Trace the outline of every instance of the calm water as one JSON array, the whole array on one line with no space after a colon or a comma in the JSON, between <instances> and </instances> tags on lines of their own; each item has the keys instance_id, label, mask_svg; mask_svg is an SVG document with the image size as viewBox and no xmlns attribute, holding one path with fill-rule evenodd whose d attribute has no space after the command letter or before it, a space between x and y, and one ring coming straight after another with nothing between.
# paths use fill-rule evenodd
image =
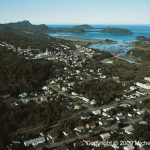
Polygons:
<instances>
[{"instance_id":1,"label":"calm water","mask_svg":"<svg viewBox=\"0 0 150 150\"><path fill-rule=\"evenodd\" d=\"M124 55L131 49L128 45L128 43L135 41L137 36L141 36L150 37L150 25L114 25L93 25L94 28L103 28L110 27L119 28L123 28L128 29L134 33L133 35L124 35L110 34L98 32L87 32L83 34L65 33L59 33L61 32L55 33L49 33L49 35L54 36L62 36L74 38L85 39L110 39L116 41L117 41L117 43L111 44L92 44L88 47L92 48L101 49L99 50L107 51L118 54L119 55ZM50 27L60 27L69 28L75 25L47 25Z\"/></svg>"}]
</instances>

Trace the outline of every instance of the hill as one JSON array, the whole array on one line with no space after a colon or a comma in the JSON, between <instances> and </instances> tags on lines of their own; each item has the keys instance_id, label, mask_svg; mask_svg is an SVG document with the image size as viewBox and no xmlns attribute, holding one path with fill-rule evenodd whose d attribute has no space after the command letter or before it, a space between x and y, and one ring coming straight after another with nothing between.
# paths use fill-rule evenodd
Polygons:
<instances>
[{"instance_id":1,"label":"hill","mask_svg":"<svg viewBox=\"0 0 150 150\"><path fill-rule=\"evenodd\" d=\"M34 25L29 22L29 21L26 20L24 21L14 23L2 24L1 23L1 27L5 27L6 29L6 27L12 29L22 31L38 33L48 32L49 28L45 25L44 24L38 25Z\"/></svg>"},{"instance_id":2,"label":"hill","mask_svg":"<svg viewBox=\"0 0 150 150\"><path fill-rule=\"evenodd\" d=\"M57 28L49 28L49 32L64 32L77 33L84 33L85 32L83 28L78 27L74 26L76 27L66 28L59 28L61 27Z\"/></svg>"},{"instance_id":3,"label":"hill","mask_svg":"<svg viewBox=\"0 0 150 150\"><path fill-rule=\"evenodd\" d=\"M55 75L56 75L55 71L56 67L57 69L61 66L63 65L56 61L48 61L43 59L39 60L35 60L25 59L25 55L19 55L15 52L14 51L0 45L0 65L1 63L0 70L0 93L3 94L8 94L16 95L24 91L29 92L34 91L38 91L42 86L46 80ZM66 40L60 39L56 39L45 34L41 33L28 33L21 31L21 27L15 29L9 26L5 25L0 25L0 44L5 43L13 46L17 49L19 47L22 49L26 49L29 47L34 50L33 53L39 53L39 51L45 51L46 48L49 48L50 50L54 50L56 49L51 47L52 43L58 45L58 43L62 43L62 44L66 43ZM74 46L71 42L67 41L69 45L73 50Z\"/></svg>"},{"instance_id":4,"label":"hill","mask_svg":"<svg viewBox=\"0 0 150 150\"><path fill-rule=\"evenodd\" d=\"M60 28L62 27L54 28L49 28L49 31L52 32L65 32L76 33L80 33L78 34L83 33L85 33L85 30L90 29L94 28L93 27L89 25L85 24L81 25L77 25L70 28Z\"/></svg>"},{"instance_id":5,"label":"hill","mask_svg":"<svg viewBox=\"0 0 150 150\"><path fill-rule=\"evenodd\" d=\"M100 31L100 32L114 34L124 34L128 35L133 34L133 32L127 29L119 28L105 28Z\"/></svg>"}]
</instances>

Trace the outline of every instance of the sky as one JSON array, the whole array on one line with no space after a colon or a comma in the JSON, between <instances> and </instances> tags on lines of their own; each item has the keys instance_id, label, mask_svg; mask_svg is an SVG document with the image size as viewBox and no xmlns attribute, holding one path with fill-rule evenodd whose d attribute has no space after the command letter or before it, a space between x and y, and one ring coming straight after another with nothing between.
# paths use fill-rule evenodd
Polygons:
<instances>
[{"instance_id":1,"label":"sky","mask_svg":"<svg viewBox=\"0 0 150 150\"><path fill-rule=\"evenodd\" d=\"M150 24L150 0L0 0L0 23L17 22L17 21L28 20L34 24Z\"/></svg>"}]
</instances>

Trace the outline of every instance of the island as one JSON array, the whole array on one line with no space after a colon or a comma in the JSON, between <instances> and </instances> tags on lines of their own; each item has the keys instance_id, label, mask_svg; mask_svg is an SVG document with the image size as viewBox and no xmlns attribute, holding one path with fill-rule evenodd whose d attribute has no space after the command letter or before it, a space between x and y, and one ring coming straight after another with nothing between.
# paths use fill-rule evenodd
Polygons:
<instances>
[{"instance_id":1,"label":"island","mask_svg":"<svg viewBox=\"0 0 150 150\"><path fill-rule=\"evenodd\" d=\"M93 27L89 25L85 24L81 25L76 25L72 27L68 28L57 27L55 28L51 28L44 24L39 25L35 25L31 24L28 20L23 20L25 21L21 21L13 23L4 24L0 24L0 28L3 29L1 28L6 28L11 30L13 30L11 29L16 30L28 33L42 33L55 32L53 33L58 32L67 32L81 34L85 33L87 29L92 29Z\"/></svg>"},{"instance_id":2,"label":"island","mask_svg":"<svg viewBox=\"0 0 150 150\"><path fill-rule=\"evenodd\" d=\"M52 32L65 32L76 33L80 34L78 33L85 33L87 29L92 29L93 27L89 25L85 24L81 25L77 25L69 28L64 28L60 27L56 28L49 28L49 31Z\"/></svg>"},{"instance_id":3,"label":"island","mask_svg":"<svg viewBox=\"0 0 150 150\"><path fill-rule=\"evenodd\" d=\"M122 34L129 35L133 34L133 32L127 29L119 28L113 28L107 27L109 28L105 28L100 31L100 32L104 33L115 34Z\"/></svg>"},{"instance_id":4,"label":"island","mask_svg":"<svg viewBox=\"0 0 150 150\"><path fill-rule=\"evenodd\" d=\"M74 27L85 29L93 29L93 27L87 24L82 24L84 25L77 25Z\"/></svg>"},{"instance_id":5,"label":"island","mask_svg":"<svg viewBox=\"0 0 150 150\"><path fill-rule=\"evenodd\" d=\"M78 27L74 26L76 27L66 28L59 27L57 28L49 28L49 32L55 32L53 33L60 32L64 32L77 33L84 33L85 32L83 28Z\"/></svg>"}]
</instances>

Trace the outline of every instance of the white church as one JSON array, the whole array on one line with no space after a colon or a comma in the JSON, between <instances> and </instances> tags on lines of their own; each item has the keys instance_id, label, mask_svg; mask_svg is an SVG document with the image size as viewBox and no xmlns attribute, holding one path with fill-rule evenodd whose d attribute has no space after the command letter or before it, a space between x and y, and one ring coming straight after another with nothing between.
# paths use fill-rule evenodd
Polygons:
<instances>
[{"instance_id":1,"label":"white church","mask_svg":"<svg viewBox=\"0 0 150 150\"><path fill-rule=\"evenodd\" d=\"M38 54L36 57L37 58L48 58L49 57L49 53L47 48L46 51L46 52Z\"/></svg>"}]
</instances>

